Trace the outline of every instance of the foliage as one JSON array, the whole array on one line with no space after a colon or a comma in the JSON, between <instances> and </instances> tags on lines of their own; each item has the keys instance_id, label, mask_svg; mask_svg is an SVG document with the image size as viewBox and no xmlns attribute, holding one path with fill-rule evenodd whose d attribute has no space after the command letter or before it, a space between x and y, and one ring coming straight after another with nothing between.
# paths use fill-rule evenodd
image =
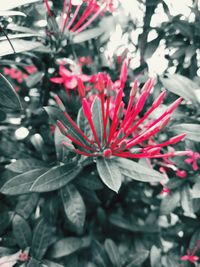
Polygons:
<instances>
[{"instance_id":1,"label":"foliage","mask_svg":"<svg viewBox=\"0 0 200 267\"><path fill-rule=\"evenodd\" d=\"M70 266L93 267L141 267L198 266L200 254L200 232L198 228L200 211L200 182L199 177L200 155L200 117L199 60L200 32L199 23L200 17L198 1L192 1L189 16L174 15L168 1L160 0L130 1L130 11L126 13L124 1L116 0L82 1L9 0L0 2L0 25L2 35L0 39L0 140L0 266L5 267L19 266L26 267L66 267ZM156 58L161 45L165 44L164 50L167 67L153 79L147 79L151 72L151 60ZM161 9L167 19L153 27L154 19ZM143 12L140 18L133 17L131 11L134 7ZM118 43L111 43L117 32ZM139 56L139 64L133 62ZM120 42L126 39L126 44Z\"/></svg>"}]
</instances>

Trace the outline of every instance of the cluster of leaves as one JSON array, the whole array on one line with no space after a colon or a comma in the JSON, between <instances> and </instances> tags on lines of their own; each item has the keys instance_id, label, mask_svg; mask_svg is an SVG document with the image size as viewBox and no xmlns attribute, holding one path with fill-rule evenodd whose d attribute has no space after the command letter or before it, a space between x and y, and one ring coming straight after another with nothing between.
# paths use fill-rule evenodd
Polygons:
<instances>
[{"instance_id":1,"label":"cluster of leaves","mask_svg":"<svg viewBox=\"0 0 200 267\"><path fill-rule=\"evenodd\" d=\"M63 113L57 108L54 98L56 93L62 99L67 111L80 127L85 124L78 90L71 90L62 83L58 84L50 82L53 77L60 75L59 64L81 66L84 74L91 76L106 70L115 82L119 77L121 57L113 56L111 67L103 52L106 47L110 34L116 23L120 23L120 15L116 16L106 13L99 16L89 28L78 34L72 34L68 31L59 32L59 13L63 6L63 1L52 1L55 15L49 16L42 0L7 0L6 4L0 3L0 21L3 31L0 40L1 71L0 82L0 211L0 266L5 267L19 266L26 267L66 267L70 266L97 267L148 267L193 266L198 260L199 250L195 249L195 255L190 255L200 240L199 222L200 210L200 183L198 169L200 142L199 107L200 103L197 73L198 68L196 52L199 46L198 37L199 28L196 23L199 19L199 12L194 3L195 23L171 15L165 1L147 0L139 4L145 6L144 30L139 39L137 48L141 53L141 66L136 70L129 70L128 77L124 91L129 94L129 83L137 77L142 84L148 73L146 59L152 57L161 40L166 38L167 47L176 46L178 52L169 59L169 67L174 65L173 59L177 58L179 63L176 67L176 74L158 77L155 89L147 100L143 115L160 92L161 85L169 90L164 103L156 111L161 114L164 107L176 99L177 95L183 97L183 102L173 115L170 125L157 136L158 142L168 139L175 134L187 133L186 140L176 145L179 150L192 150L195 157L190 163L197 163L194 168L185 163L185 157L174 158L167 162L157 159L150 160L142 159L136 161L127 159L99 157L93 159L78 155L74 156L74 152L64 148L63 143L66 139L56 126L56 120L63 120ZM158 37L148 44L147 39L152 17L158 4L162 4L170 20L157 29ZM74 136L85 142L74 127L69 126L68 131ZM124 32L128 32L132 24L127 17ZM94 110L96 122L101 111L96 105ZM159 184L164 177L162 171L167 176L167 184ZM72 68L70 76L72 81L75 72ZM189 252L185 258L181 260L188 248ZM123 10L118 4L119 14ZM95 91L93 87L89 87L88 91ZM152 119L156 118L157 114L152 114ZM168 189L166 196L163 189Z\"/></svg>"}]
</instances>

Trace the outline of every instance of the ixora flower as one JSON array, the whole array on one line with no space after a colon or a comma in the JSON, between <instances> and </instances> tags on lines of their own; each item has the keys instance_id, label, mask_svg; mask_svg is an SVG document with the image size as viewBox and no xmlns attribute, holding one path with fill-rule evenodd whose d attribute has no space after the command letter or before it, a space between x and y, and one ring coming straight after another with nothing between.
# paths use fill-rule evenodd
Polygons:
<instances>
[{"instance_id":1,"label":"ixora flower","mask_svg":"<svg viewBox=\"0 0 200 267\"><path fill-rule=\"evenodd\" d=\"M64 112L64 114L73 126L85 140L85 144L83 144L69 134L67 127L60 121L56 122L62 133L68 137L76 146L73 152L90 157L110 157L112 156L128 158L159 158L172 157L178 155L187 155L188 151L162 153L162 149L167 146L174 144L182 140L185 136L185 134L181 134L173 137L166 141L158 144L149 145L145 145L145 142L164 128L169 121L172 114L175 109L183 99L178 99L168 107L166 111L155 120L144 124L144 122L149 116L161 103L166 93L164 90L153 103L150 109L140 118L137 117L142 110L146 100L153 86L153 80L149 79L142 88L140 95L134 105L134 100L137 89L137 82L135 82L130 93L130 97L127 109L124 109L124 103L122 100L123 90L119 90L116 96L114 112L111 123L109 117L110 101L111 97L108 92L106 95L103 91L96 96L91 104L84 97L82 100L82 106L84 115L90 127L92 135L92 138L88 137L71 119L65 109L60 99L56 97L57 102ZM64 143L67 146L68 148L68 144Z\"/></svg>"},{"instance_id":2,"label":"ixora flower","mask_svg":"<svg viewBox=\"0 0 200 267\"><path fill-rule=\"evenodd\" d=\"M69 0L68 2L68 4L66 0L63 1L63 9L61 17L62 18L61 22L59 26L62 32L66 29L71 32L75 34L79 33L86 29L102 12L105 12L109 10L112 11L113 9L112 1L110 0L103 0L99 1L93 0ZM52 18L53 14L49 5L48 0L44 0L49 16Z\"/></svg>"},{"instance_id":3,"label":"ixora flower","mask_svg":"<svg viewBox=\"0 0 200 267\"><path fill-rule=\"evenodd\" d=\"M189 249L188 251L187 249L187 254L181 257L181 260L190 262L191 263L198 263L196 262L200 259L199 258L198 256L195 256L195 254L198 249L200 245L200 240L199 240L196 245L192 252L190 253Z\"/></svg>"},{"instance_id":4,"label":"ixora flower","mask_svg":"<svg viewBox=\"0 0 200 267\"><path fill-rule=\"evenodd\" d=\"M141 168L134 166L135 162L131 160L126 160L125 158L135 159L148 158L170 158L170 157L187 155L188 151L165 151L165 147L173 145L180 141L185 137L184 133L173 137L166 141L161 143L148 144L148 140L153 137L164 128L169 121L174 111L183 99L179 98L167 108L164 113L154 120L149 119L150 114L158 107L160 106L166 94L165 90L156 98L151 106L141 118L139 116L153 87L154 79L149 79L144 85L140 91L140 95L136 97L138 82L135 81L130 92L129 102L126 108L122 99L124 94L123 90L124 86L120 87L116 92L114 112L112 117L109 116L112 95L113 91L109 88L102 88L90 103L86 97L82 97L82 109L78 124L75 123L67 112L62 102L58 96L55 97L57 103L64 115L57 121L57 125L63 135L67 137L63 144L68 150L85 157L92 158L97 162L97 169L104 183L114 191L118 191L122 181L116 182L118 174L117 165L112 163L117 160L123 169L127 163L125 173L129 176L130 169ZM147 168L146 175L152 170ZM82 126L87 124L87 128ZM164 176L160 174L163 180Z\"/></svg>"},{"instance_id":5,"label":"ixora flower","mask_svg":"<svg viewBox=\"0 0 200 267\"><path fill-rule=\"evenodd\" d=\"M61 84L64 85L65 88L67 93L69 93L69 90L73 90L80 86L80 82L87 82L91 80L90 76L83 74L80 67L76 65L72 66L73 67L71 71L66 68L65 67L64 65L60 65L59 70L59 77L54 77L50 78L50 81L57 84Z\"/></svg>"}]
</instances>

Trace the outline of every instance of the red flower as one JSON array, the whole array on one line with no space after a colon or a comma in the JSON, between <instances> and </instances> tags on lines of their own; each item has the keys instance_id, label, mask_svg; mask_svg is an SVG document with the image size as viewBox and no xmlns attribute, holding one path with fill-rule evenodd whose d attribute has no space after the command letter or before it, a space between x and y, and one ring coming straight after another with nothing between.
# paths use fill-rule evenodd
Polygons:
<instances>
[{"instance_id":1,"label":"red flower","mask_svg":"<svg viewBox=\"0 0 200 267\"><path fill-rule=\"evenodd\" d=\"M67 90L74 90L78 85L81 86L80 83L80 81L84 82L88 82L90 80L90 76L83 74L82 73L80 68L77 68L73 70L75 71L70 71L63 66L65 65L60 65L59 70L60 77L54 77L50 78L50 81L54 83L61 84L63 84L67 92L69 91Z\"/></svg>"},{"instance_id":2,"label":"red flower","mask_svg":"<svg viewBox=\"0 0 200 267\"><path fill-rule=\"evenodd\" d=\"M197 160L200 159L200 153L191 151L189 151L188 154L189 158L184 161L188 164L192 164L192 167L194 171L197 171L198 169Z\"/></svg>"},{"instance_id":3,"label":"red flower","mask_svg":"<svg viewBox=\"0 0 200 267\"><path fill-rule=\"evenodd\" d=\"M186 255L182 256L181 259L181 260L186 261L188 261L192 263L196 263L199 259L199 257L194 255L198 249L200 244L200 240L199 240L196 245L191 254L189 250L188 250Z\"/></svg>"},{"instance_id":4,"label":"red flower","mask_svg":"<svg viewBox=\"0 0 200 267\"><path fill-rule=\"evenodd\" d=\"M90 157L97 157L101 156L106 157L114 156L128 158L167 158L179 155L184 155L188 153L188 151L171 152L163 153L163 148L181 141L186 136L183 134L173 137L162 143L144 146L145 142L164 128L169 121L173 112L183 99L178 99L167 108L165 112L156 119L145 124L146 120L149 116L162 102L166 93L164 90L153 103L149 110L140 118L136 120L139 114L142 110L153 86L153 80L149 79L142 88L139 98L134 102L137 89L137 82L135 82L131 91L128 105L126 109L122 100L123 92L123 87L118 90L115 100L115 106L112 119L109 122L109 116L111 97L110 92L112 91L104 87L104 90L100 90L98 94L90 104L84 96L82 99L82 106L85 117L90 127L91 134L87 135L79 128L66 111L60 99L56 96L56 100L58 104L63 111L67 121L58 121L57 124L60 130L73 144L64 142L65 147L72 149L72 144L76 145L72 150L76 153Z\"/></svg>"},{"instance_id":5,"label":"red flower","mask_svg":"<svg viewBox=\"0 0 200 267\"><path fill-rule=\"evenodd\" d=\"M65 29L76 34L81 32L91 24L101 13L106 11L108 10L112 10L113 6L111 0L104 0L100 1L90 0L69 0L68 6L65 0L63 2L62 21L60 26L60 30L63 32ZM53 16L53 14L49 5L48 0L44 0L49 16ZM84 7L84 11L79 11ZM74 9L73 14L71 14L73 9Z\"/></svg>"}]
</instances>

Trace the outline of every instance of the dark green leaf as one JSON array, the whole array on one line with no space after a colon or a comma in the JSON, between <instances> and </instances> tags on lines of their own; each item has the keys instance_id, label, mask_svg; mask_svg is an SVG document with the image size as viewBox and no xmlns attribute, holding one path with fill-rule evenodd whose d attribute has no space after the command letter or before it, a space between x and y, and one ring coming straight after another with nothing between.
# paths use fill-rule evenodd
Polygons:
<instances>
[{"instance_id":1,"label":"dark green leaf","mask_svg":"<svg viewBox=\"0 0 200 267\"><path fill-rule=\"evenodd\" d=\"M200 230L199 229L195 230L195 231L192 236L190 240L189 246L189 250L192 251L193 251L200 239Z\"/></svg>"},{"instance_id":2,"label":"dark green leaf","mask_svg":"<svg viewBox=\"0 0 200 267\"><path fill-rule=\"evenodd\" d=\"M143 250L141 251L131 255L131 259L132 258L128 264L127 263L126 267L132 267L141 266L142 263L147 259L149 255L149 251L145 250Z\"/></svg>"},{"instance_id":3,"label":"dark green leaf","mask_svg":"<svg viewBox=\"0 0 200 267\"><path fill-rule=\"evenodd\" d=\"M8 165L7 166L8 169L14 172L20 173L27 172L27 171L40 168L45 167L45 164L43 162L33 158L29 158L25 159L22 158Z\"/></svg>"},{"instance_id":4,"label":"dark green leaf","mask_svg":"<svg viewBox=\"0 0 200 267\"><path fill-rule=\"evenodd\" d=\"M64 267L64 265L59 264L55 262L48 260L43 260L43 262L42 267Z\"/></svg>"},{"instance_id":5,"label":"dark green leaf","mask_svg":"<svg viewBox=\"0 0 200 267\"><path fill-rule=\"evenodd\" d=\"M195 183L193 187L191 192L192 198L200 198L200 182L198 181L199 182Z\"/></svg>"},{"instance_id":6,"label":"dark green leaf","mask_svg":"<svg viewBox=\"0 0 200 267\"><path fill-rule=\"evenodd\" d=\"M146 60L152 57L152 56L157 49L159 45L161 38L161 36L158 36L158 37L147 43L144 53L144 59Z\"/></svg>"},{"instance_id":7,"label":"dark green leaf","mask_svg":"<svg viewBox=\"0 0 200 267\"><path fill-rule=\"evenodd\" d=\"M200 142L200 125L198 124L185 123L183 124L179 124L175 126L172 126L171 129L173 131L176 133L186 133L186 138L197 142Z\"/></svg>"},{"instance_id":8,"label":"dark green leaf","mask_svg":"<svg viewBox=\"0 0 200 267\"><path fill-rule=\"evenodd\" d=\"M103 29L99 27L95 27L97 28L91 28L93 29L86 30L80 33L75 35L73 38L73 43L79 43L84 42L91 39L95 38L99 36L103 33Z\"/></svg>"},{"instance_id":9,"label":"dark green leaf","mask_svg":"<svg viewBox=\"0 0 200 267\"><path fill-rule=\"evenodd\" d=\"M178 205L180 201L180 192L178 191L177 191L170 193L170 194L163 198L160 206L160 214L163 215L167 215L172 212L174 211L174 210Z\"/></svg>"},{"instance_id":10,"label":"dark green leaf","mask_svg":"<svg viewBox=\"0 0 200 267\"><path fill-rule=\"evenodd\" d=\"M37 72L32 74L27 77L29 78L26 78L26 84L29 88L33 87L37 85L37 83L41 82L44 75L44 73L42 72L37 71Z\"/></svg>"},{"instance_id":11,"label":"dark green leaf","mask_svg":"<svg viewBox=\"0 0 200 267\"><path fill-rule=\"evenodd\" d=\"M61 166L57 166L52 168L37 178L37 179L33 184L30 189L31 191L40 192L46 192L55 190L59 189L70 182L71 181L79 174L82 169L83 168L79 166L78 167L76 163L68 163L66 164Z\"/></svg>"},{"instance_id":12,"label":"dark green leaf","mask_svg":"<svg viewBox=\"0 0 200 267\"><path fill-rule=\"evenodd\" d=\"M22 108L19 98L15 90L5 77L1 74L0 75L0 86L1 90L0 91L0 106L10 109L17 110L21 110Z\"/></svg>"},{"instance_id":13,"label":"dark green leaf","mask_svg":"<svg viewBox=\"0 0 200 267\"><path fill-rule=\"evenodd\" d=\"M45 219L41 219L37 224L34 230L33 235L31 250L31 255L37 259L40 260L42 259L50 243L54 229L49 226L44 220Z\"/></svg>"},{"instance_id":14,"label":"dark green leaf","mask_svg":"<svg viewBox=\"0 0 200 267\"><path fill-rule=\"evenodd\" d=\"M18 11L4 11L0 10L0 16L4 17L9 16L7 17L12 16L25 16L26 18L26 14L22 12Z\"/></svg>"},{"instance_id":15,"label":"dark green leaf","mask_svg":"<svg viewBox=\"0 0 200 267\"><path fill-rule=\"evenodd\" d=\"M181 195L181 205L184 211L184 215L189 217L193 217L194 216L193 203L192 197L190 189L189 184L186 184L183 188L182 186Z\"/></svg>"},{"instance_id":16,"label":"dark green leaf","mask_svg":"<svg viewBox=\"0 0 200 267\"><path fill-rule=\"evenodd\" d=\"M119 167L120 167L122 174L131 178L132 179L143 182L159 182L165 179L163 175L160 173L150 168L146 167L139 163L134 162L134 161L122 158L116 158L115 160Z\"/></svg>"},{"instance_id":17,"label":"dark green leaf","mask_svg":"<svg viewBox=\"0 0 200 267\"><path fill-rule=\"evenodd\" d=\"M11 220L11 214L8 212L1 212L0 215L0 236L9 225L11 221L10 218Z\"/></svg>"},{"instance_id":18,"label":"dark green leaf","mask_svg":"<svg viewBox=\"0 0 200 267\"><path fill-rule=\"evenodd\" d=\"M151 267L160 267L161 265L161 249L157 248L156 246L152 246L151 250L150 251L150 257Z\"/></svg>"},{"instance_id":19,"label":"dark green leaf","mask_svg":"<svg viewBox=\"0 0 200 267\"><path fill-rule=\"evenodd\" d=\"M32 185L39 176L47 170L45 169L36 169L18 175L12 178L4 184L0 191L1 193L11 195L15 195L24 194L30 192L30 189Z\"/></svg>"},{"instance_id":20,"label":"dark green leaf","mask_svg":"<svg viewBox=\"0 0 200 267\"><path fill-rule=\"evenodd\" d=\"M110 239L106 239L105 242L104 247L105 245L105 249L109 257L109 258L113 265L115 267L121 266L121 260L119 251L117 247L114 242Z\"/></svg>"},{"instance_id":21,"label":"dark green leaf","mask_svg":"<svg viewBox=\"0 0 200 267\"><path fill-rule=\"evenodd\" d=\"M104 267L109 266L108 263L108 259L103 247L99 242L95 240L95 241L92 242L92 257L95 264L99 267Z\"/></svg>"},{"instance_id":22,"label":"dark green leaf","mask_svg":"<svg viewBox=\"0 0 200 267\"><path fill-rule=\"evenodd\" d=\"M181 75L177 74L169 74L167 76L169 77L165 78L160 78L161 81L164 87L175 94L180 96L187 100L189 100L193 102L195 104L197 104L197 99L194 91L198 88L198 85L196 83L189 79Z\"/></svg>"},{"instance_id":23,"label":"dark green leaf","mask_svg":"<svg viewBox=\"0 0 200 267\"><path fill-rule=\"evenodd\" d=\"M17 243L22 250L30 246L31 242L32 235L30 227L26 220L25 220L20 216L16 214L14 217L13 222L13 233L15 237Z\"/></svg>"},{"instance_id":24,"label":"dark green leaf","mask_svg":"<svg viewBox=\"0 0 200 267\"><path fill-rule=\"evenodd\" d=\"M65 213L68 219L75 227L77 231L78 232L82 232L85 220L86 212L85 204L84 203L82 197L76 188L73 184L68 184L61 189L61 194L62 200L64 207Z\"/></svg>"},{"instance_id":25,"label":"dark green leaf","mask_svg":"<svg viewBox=\"0 0 200 267\"><path fill-rule=\"evenodd\" d=\"M83 243L82 238L70 237L68 238L64 238L58 241L52 246L50 250L50 254L52 258L58 258L62 257L67 256L77 251L82 248Z\"/></svg>"},{"instance_id":26,"label":"dark green leaf","mask_svg":"<svg viewBox=\"0 0 200 267\"><path fill-rule=\"evenodd\" d=\"M36 49L37 48L41 48L43 47L42 43L35 41L31 41L19 39L15 39L11 41L16 53L20 53ZM0 56L4 56L12 54L14 54L14 52L12 48L7 40L5 40L0 42Z\"/></svg>"},{"instance_id":27,"label":"dark green leaf","mask_svg":"<svg viewBox=\"0 0 200 267\"><path fill-rule=\"evenodd\" d=\"M39 194L35 193L29 193L31 194L27 194L19 196L17 205L15 211L16 213L20 215L25 219L27 219L31 214L36 207L39 198Z\"/></svg>"},{"instance_id":28,"label":"dark green leaf","mask_svg":"<svg viewBox=\"0 0 200 267\"><path fill-rule=\"evenodd\" d=\"M14 0L16 1L10 0L6 0L6 4L5 6L5 2L0 2L0 10L9 10L11 9L20 7L20 6L28 4L33 3L39 2L41 0Z\"/></svg>"},{"instance_id":29,"label":"dark green leaf","mask_svg":"<svg viewBox=\"0 0 200 267\"><path fill-rule=\"evenodd\" d=\"M27 267L41 267L41 265L39 261L37 259L31 258L27 265Z\"/></svg>"},{"instance_id":30,"label":"dark green leaf","mask_svg":"<svg viewBox=\"0 0 200 267\"><path fill-rule=\"evenodd\" d=\"M96 160L97 165L97 169L100 177L104 184L110 188L112 190L116 192L118 192L121 186L122 180L122 176L120 170L117 165L113 160L109 159L101 158L97 158L97 162Z\"/></svg>"},{"instance_id":31,"label":"dark green leaf","mask_svg":"<svg viewBox=\"0 0 200 267\"><path fill-rule=\"evenodd\" d=\"M83 144L84 144L88 146L92 146L87 141L76 129L69 121L64 115L62 111L60 109L53 107L44 107L45 111L46 111L50 118L50 120L54 125L59 119L62 122L67 129L70 135L71 135L77 140Z\"/></svg>"}]
</instances>

